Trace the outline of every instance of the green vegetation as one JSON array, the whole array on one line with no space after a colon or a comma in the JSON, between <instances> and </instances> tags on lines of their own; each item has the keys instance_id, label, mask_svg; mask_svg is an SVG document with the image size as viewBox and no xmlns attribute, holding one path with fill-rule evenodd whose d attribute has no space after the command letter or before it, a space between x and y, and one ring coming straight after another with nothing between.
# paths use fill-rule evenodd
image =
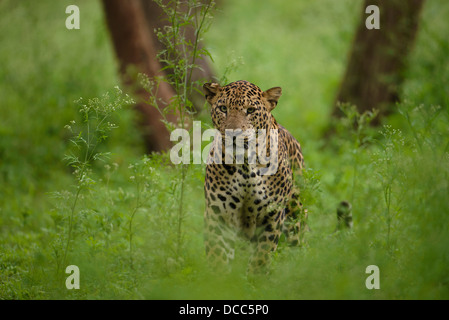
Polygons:
<instances>
[{"instance_id":1,"label":"green vegetation","mask_svg":"<svg viewBox=\"0 0 449 320\"><path fill-rule=\"evenodd\" d=\"M442 0L427 0L416 45L410 59L402 92L403 101L380 128L368 127L369 114L360 115L350 106L342 106L348 116L337 123L335 134L326 140L320 137L328 124L331 105L345 66L347 54L359 15L361 2L332 0L284 2L274 1L229 1L216 13L206 39L218 77L226 76L228 81L244 79L259 85L263 89L281 85L284 93L274 113L278 121L291 131L302 144L307 167L301 180L303 200L309 211L308 245L303 248L291 248L282 243L275 255L271 275L248 280L244 274L247 254L242 246L231 273L217 277L206 268L202 236L204 203L203 196L204 165L191 165L185 172L171 165L168 155L155 154L144 156L129 97L113 87L120 86L116 63L99 2L75 0L81 11L81 30L65 29L65 7L75 1L0 1L0 12L5 13L0 21L0 60L0 240L0 299L347 299L449 299L449 201L449 111L448 107L449 47L447 40L449 4ZM355 227L351 232L335 233L337 204L342 200L351 201ZM78 265L81 281L79 290L66 290L66 265ZM377 265L380 270L380 290L368 290L365 286L367 265ZM183 191L182 226L180 230L179 201Z\"/></svg>"}]
</instances>

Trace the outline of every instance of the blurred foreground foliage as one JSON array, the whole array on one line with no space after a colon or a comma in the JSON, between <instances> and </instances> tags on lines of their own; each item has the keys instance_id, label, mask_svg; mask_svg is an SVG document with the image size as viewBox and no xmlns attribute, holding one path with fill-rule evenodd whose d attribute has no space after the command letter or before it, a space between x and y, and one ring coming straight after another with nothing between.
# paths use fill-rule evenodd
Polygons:
<instances>
[{"instance_id":1,"label":"blurred foreground foliage","mask_svg":"<svg viewBox=\"0 0 449 320\"><path fill-rule=\"evenodd\" d=\"M229 80L247 79L265 88L281 85L285 93L275 111L276 118L302 142L307 167L300 181L311 228L306 248L289 248L282 242L275 256L270 276L248 280L245 275L247 254L243 247L231 273L217 277L206 268L202 239L204 165L192 165L186 177L184 228L181 235L184 245L180 254L177 245L176 211L180 184L179 172L171 167L168 155L155 154L142 156L142 144L134 125L134 113L128 107L113 111L110 122L113 126L96 151L107 156L89 161L89 184L77 195L77 171L64 161L64 156L79 150L69 141L78 136L84 117L74 101L100 97L117 85L116 66L98 2L76 1L82 12L81 30L75 32L64 29L65 7L74 1L23 1L19 3L10 0L0 2L0 12L8 12L0 22L1 57L0 85L0 299L321 299L449 299L449 201L449 110L448 106L449 48L443 36L449 28L446 21L449 6L445 1L429 0L424 8L421 31L407 70L402 103L395 107L397 111L378 129L366 125L368 115L358 115L351 106L345 106L347 117L338 122L336 133L326 140L320 139L342 71L359 10L351 1L296 1L294 7L269 0L261 6L252 1L230 1L216 17L207 38L218 74L230 69ZM335 233L337 203L342 200L351 201L355 228L349 233ZM66 290L63 258L67 247L67 263L80 267L81 281L79 290ZM380 270L380 290L368 290L365 286L367 265L377 265ZM273 22L273 14L283 19L267 26L266 16ZM255 28L243 27L252 20ZM273 43L261 46L269 37Z\"/></svg>"}]
</instances>

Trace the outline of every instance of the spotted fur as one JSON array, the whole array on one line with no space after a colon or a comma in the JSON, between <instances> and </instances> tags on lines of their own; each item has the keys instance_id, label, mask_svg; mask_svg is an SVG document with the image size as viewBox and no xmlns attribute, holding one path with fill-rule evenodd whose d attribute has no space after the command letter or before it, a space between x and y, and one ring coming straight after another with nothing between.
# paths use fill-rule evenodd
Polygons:
<instances>
[{"instance_id":1,"label":"spotted fur","mask_svg":"<svg viewBox=\"0 0 449 320\"><path fill-rule=\"evenodd\" d=\"M304 232L307 213L302 207L299 197L299 191L295 187L293 182L295 169L300 172L304 165L303 156L299 142L283 127L277 123L271 112L276 106L282 92L281 88L277 87L264 91L255 85L246 81L237 81L222 87L215 83L207 83L203 86L206 99L211 106L211 116L215 127L224 137L226 129L256 130L265 129L267 133L272 129L278 129L278 167L269 174L261 175L261 164L249 164L246 158L244 164L221 164L210 161L206 167L205 188L206 207L205 212L205 247L208 258L214 264L228 264L234 257L234 243L237 235L249 240L254 249L249 266L251 273L266 267L270 261L270 253L276 250L282 231L290 244L298 245L302 243L302 236ZM210 150L209 160L213 159L217 146L216 143Z\"/></svg>"}]
</instances>

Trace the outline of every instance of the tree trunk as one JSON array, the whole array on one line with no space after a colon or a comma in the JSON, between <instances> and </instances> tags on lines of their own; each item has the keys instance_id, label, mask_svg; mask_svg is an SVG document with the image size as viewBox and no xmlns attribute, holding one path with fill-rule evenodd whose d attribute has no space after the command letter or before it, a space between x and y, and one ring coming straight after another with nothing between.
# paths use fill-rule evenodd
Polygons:
<instances>
[{"instance_id":1,"label":"tree trunk","mask_svg":"<svg viewBox=\"0 0 449 320\"><path fill-rule=\"evenodd\" d=\"M341 112L336 106L337 102L346 102L357 106L360 113L374 108L379 110L379 115L372 124L379 124L379 116L384 116L391 113L393 104L399 101L399 89L403 81L403 71L407 60L407 56L411 49L417 33L420 13L424 0L365 0L362 10L362 18L358 27L346 71L334 105L333 116L341 116ZM364 10L370 5L377 5L380 10L380 29L367 29L364 22L369 15Z\"/></svg>"},{"instance_id":2,"label":"tree trunk","mask_svg":"<svg viewBox=\"0 0 449 320\"><path fill-rule=\"evenodd\" d=\"M149 94L137 83L136 78L137 73L142 73L146 74L151 78L162 75L161 71L162 67L157 58L157 47L155 43L153 33L149 33L149 28L143 10L141 0L102 0L106 18L107 24L110 31L116 54L120 64L120 72L124 83L132 88L138 98L136 108L142 117L140 122L147 151L160 151L167 150L171 145L169 138L169 133L165 126L161 121L162 118L158 110L153 106L148 105L143 101L148 100ZM162 102L159 108L163 109L165 103L166 105L174 94L173 88L165 82L161 82L159 89L156 92L158 100ZM176 115L168 115L168 120L172 122L176 123L177 119Z\"/></svg>"},{"instance_id":3,"label":"tree trunk","mask_svg":"<svg viewBox=\"0 0 449 320\"><path fill-rule=\"evenodd\" d=\"M162 29L169 24L168 18L158 4L151 0L142 0L142 4L150 32L153 36L153 40L158 51L166 49L162 43L157 38L154 32L155 29ZM198 59L194 62L200 67L194 69L192 75L192 82L205 79L207 81L212 81L214 74L206 57L203 59ZM200 111L204 104L204 96L193 90L192 94L188 97L192 102L196 110ZM184 26L186 39L192 43L194 43L196 37L194 28L191 26ZM202 93L202 84L196 88ZM183 11L187 12L187 6L184 5L182 9ZM199 43L199 48L200 50L203 44ZM167 73L171 73L171 70L167 68ZM168 1L164 2L168 5Z\"/></svg>"}]
</instances>

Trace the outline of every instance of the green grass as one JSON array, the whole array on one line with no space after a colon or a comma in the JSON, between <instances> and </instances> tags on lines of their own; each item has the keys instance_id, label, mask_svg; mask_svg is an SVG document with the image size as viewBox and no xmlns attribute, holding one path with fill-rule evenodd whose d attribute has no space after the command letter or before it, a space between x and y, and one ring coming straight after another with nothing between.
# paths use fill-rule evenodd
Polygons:
<instances>
[{"instance_id":1,"label":"green grass","mask_svg":"<svg viewBox=\"0 0 449 320\"><path fill-rule=\"evenodd\" d=\"M380 128L361 128L359 134L343 120L339 123L337 133L328 140L321 139L345 65L362 2L329 0L284 2L274 1L229 1L216 15L205 41L214 59L213 66L219 78L233 62L237 66L227 74L228 82L241 79L249 80L264 89L281 85L284 93L274 113L278 121L294 134L302 144L307 168L302 180L304 201L310 212L308 243L306 248L290 248L282 243L275 255L271 275L248 280L245 275L247 256L243 243L230 274L217 277L206 268L202 234L204 203L203 197L204 165L192 165L186 177L185 216L182 223L180 252L176 224L180 184L180 168L171 166L167 155L152 155L143 158L143 147L136 129L132 110L126 108L114 113L113 120L118 126L100 148L100 152L112 152L109 160L91 162L93 184L80 193L73 214L73 232L66 263L80 267L80 290L66 290L62 255L67 242L69 218L76 195L76 179L71 168L62 159L72 148L70 131L63 127L71 121L83 122L74 100L98 97L120 84L115 59L99 1L0 1L0 12L5 13L0 21L1 60L0 83L0 298L7 299L449 299L449 225L447 196L449 192L449 113L448 104L449 48L445 39L449 26L446 21L449 5L444 0L427 0L416 45L410 57L402 92L404 101ZM354 231L334 235L337 203L345 198L353 204ZM65 6L75 3L81 9L81 30L65 29ZM380 269L380 290L368 290L365 286L367 265L377 265Z\"/></svg>"}]
</instances>

